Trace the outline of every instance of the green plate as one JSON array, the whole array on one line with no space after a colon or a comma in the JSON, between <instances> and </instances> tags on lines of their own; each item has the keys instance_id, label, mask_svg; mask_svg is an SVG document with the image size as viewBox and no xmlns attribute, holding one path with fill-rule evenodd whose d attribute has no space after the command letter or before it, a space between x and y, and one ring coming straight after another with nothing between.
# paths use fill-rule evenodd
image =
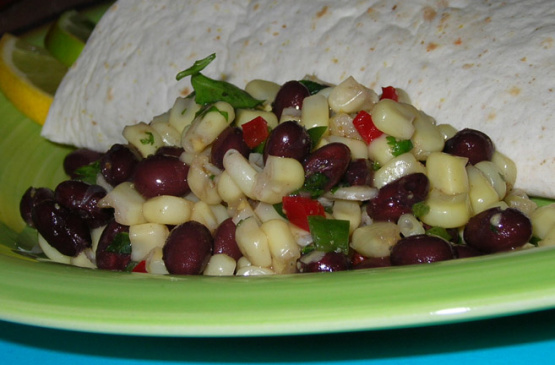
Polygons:
<instances>
[{"instance_id":1,"label":"green plate","mask_svg":"<svg viewBox=\"0 0 555 365\"><path fill-rule=\"evenodd\" d=\"M346 272L263 277L237 277L231 278L158 276L135 273L119 273L78 268L31 259L14 252L17 242L26 242L30 239L18 212L19 198L29 186L54 186L65 177L60 164L69 149L49 143L40 137L40 127L23 116L0 93L0 319L19 323L56 328L105 333L166 336L240 336L323 333L364 330L374 330L465 321L553 308L555 304L555 250L537 249L433 264Z\"/></svg>"},{"instance_id":2,"label":"green plate","mask_svg":"<svg viewBox=\"0 0 555 365\"><path fill-rule=\"evenodd\" d=\"M158 276L134 273L119 273L85 269L29 259L14 251L16 241L25 242L28 238L28 231L20 232L24 226L18 212L19 198L29 186L53 186L64 178L61 163L69 149L46 142L40 136L40 127L24 117L0 93L0 246L0 319L39 326L107 333L170 336L239 336L317 333L393 328L463 321L551 308L555 305L555 250L538 249L425 265L346 272L246 278L186 277Z\"/></svg>"}]
</instances>

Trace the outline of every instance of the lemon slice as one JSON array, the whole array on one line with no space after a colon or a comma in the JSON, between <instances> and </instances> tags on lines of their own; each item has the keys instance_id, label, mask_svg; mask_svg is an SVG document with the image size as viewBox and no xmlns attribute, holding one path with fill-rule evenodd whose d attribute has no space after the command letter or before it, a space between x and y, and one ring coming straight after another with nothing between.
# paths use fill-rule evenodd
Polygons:
<instances>
[{"instance_id":1,"label":"lemon slice","mask_svg":"<svg viewBox=\"0 0 555 365\"><path fill-rule=\"evenodd\" d=\"M42 125L45 120L56 90L59 84L67 71L67 67L60 62L44 49L30 44L6 32L0 40L0 88L13 105L32 120Z\"/></svg>"},{"instance_id":2,"label":"lemon slice","mask_svg":"<svg viewBox=\"0 0 555 365\"><path fill-rule=\"evenodd\" d=\"M45 48L56 58L68 67L72 65L81 53L87 40L91 33L95 25L91 20L74 10L64 12L50 28L45 38Z\"/></svg>"}]
</instances>

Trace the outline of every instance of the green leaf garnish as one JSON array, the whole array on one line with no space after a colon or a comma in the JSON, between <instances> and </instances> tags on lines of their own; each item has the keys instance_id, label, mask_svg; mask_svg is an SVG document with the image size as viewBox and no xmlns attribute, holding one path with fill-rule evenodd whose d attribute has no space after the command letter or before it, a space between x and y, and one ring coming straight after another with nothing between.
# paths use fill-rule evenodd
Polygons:
<instances>
[{"instance_id":1,"label":"green leaf garnish","mask_svg":"<svg viewBox=\"0 0 555 365\"><path fill-rule=\"evenodd\" d=\"M409 140L397 140L395 137L391 136L387 136L386 139L388 144L391 148L392 155L396 157L404 153L409 152L413 147L413 143Z\"/></svg>"},{"instance_id":2,"label":"green leaf garnish","mask_svg":"<svg viewBox=\"0 0 555 365\"><path fill-rule=\"evenodd\" d=\"M309 91L310 95L313 95L324 89L328 88L330 86L325 85L309 80L299 80L299 82L305 86Z\"/></svg>"},{"instance_id":3,"label":"green leaf garnish","mask_svg":"<svg viewBox=\"0 0 555 365\"><path fill-rule=\"evenodd\" d=\"M214 105L206 105L200 109L195 115L195 118L202 116L202 117L210 112L217 112L223 116L226 120L227 121L229 121L229 116L228 112L220 110Z\"/></svg>"},{"instance_id":4,"label":"green leaf garnish","mask_svg":"<svg viewBox=\"0 0 555 365\"><path fill-rule=\"evenodd\" d=\"M541 239L535 236L533 236L529 241L529 243L536 247L540 246L539 245L539 241L540 243Z\"/></svg>"},{"instance_id":5,"label":"green leaf garnish","mask_svg":"<svg viewBox=\"0 0 555 365\"><path fill-rule=\"evenodd\" d=\"M286 219L287 219L287 217L283 210L283 203L280 202L280 203L273 204L273 206L277 213L282 217Z\"/></svg>"},{"instance_id":6,"label":"green leaf garnish","mask_svg":"<svg viewBox=\"0 0 555 365\"><path fill-rule=\"evenodd\" d=\"M451 241L452 237L451 236L445 228L435 226L437 227L431 227L430 229L426 230L426 234L439 237L444 239L447 241Z\"/></svg>"},{"instance_id":7,"label":"green leaf garnish","mask_svg":"<svg viewBox=\"0 0 555 365\"><path fill-rule=\"evenodd\" d=\"M350 225L349 221L344 220L328 219L321 216L314 215L308 217L309 228L313 239L315 248L325 252L340 252L348 255L349 247L349 229Z\"/></svg>"},{"instance_id":8,"label":"green leaf garnish","mask_svg":"<svg viewBox=\"0 0 555 365\"><path fill-rule=\"evenodd\" d=\"M322 173L315 173L306 177L303 186L300 190L304 192L308 192L313 199L317 198L324 194L324 187L330 179Z\"/></svg>"},{"instance_id":9,"label":"green leaf garnish","mask_svg":"<svg viewBox=\"0 0 555 365\"><path fill-rule=\"evenodd\" d=\"M415 203L412 207L412 211L413 215L417 218L420 218L425 215L429 213L430 209L430 207L423 201L421 202Z\"/></svg>"},{"instance_id":10,"label":"green leaf garnish","mask_svg":"<svg viewBox=\"0 0 555 365\"><path fill-rule=\"evenodd\" d=\"M195 94L195 101L200 105L212 104L218 101L223 101L228 103L235 108L254 108L265 101L254 98L245 91L230 83L224 81L220 81L209 78L200 73L203 69L215 59L215 53L203 59L196 61L193 66L177 74L176 79L180 80L185 77L191 76L191 81Z\"/></svg>"},{"instance_id":11,"label":"green leaf garnish","mask_svg":"<svg viewBox=\"0 0 555 365\"><path fill-rule=\"evenodd\" d=\"M148 145L146 144L153 145L154 145L155 141L154 136L152 132L145 132L146 137L142 139L140 139L140 142L144 145Z\"/></svg>"},{"instance_id":12,"label":"green leaf garnish","mask_svg":"<svg viewBox=\"0 0 555 365\"><path fill-rule=\"evenodd\" d=\"M307 130L307 134L308 133L311 140L311 148L312 150L316 148L318 144L319 144L322 137L325 133L329 127L323 126L319 127L314 127Z\"/></svg>"},{"instance_id":13,"label":"green leaf garnish","mask_svg":"<svg viewBox=\"0 0 555 365\"><path fill-rule=\"evenodd\" d=\"M129 237L129 233L125 232L117 233L110 245L106 247L106 251L121 254L131 254L132 249L131 244Z\"/></svg>"},{"instance_id":14,"label":"green leaf garnish","mask_svg":"<svg viewBox=\"0 0 555 365\"><path fill-rule=\"evenodd\" d=\"M96 184L97 176L100 172L101 168L100 169L100 164L99 160L87 165L80 167L74 171L76 178L90 184Z\"/></svg>"},{"instance_id":15,"label":"green leaf garnish","mask_svg":"<svg viewBox=\"0 0 555 365\"><path fill-rule=\"evenodd\" d=\"M216 58L216 54L214 53L201 60L194 61L196 62L192 66L187 69L182 71L177 74L176 78L178 81L185 77L194 75L199 73L203 70Z\"/></svg>"}]
</instances>

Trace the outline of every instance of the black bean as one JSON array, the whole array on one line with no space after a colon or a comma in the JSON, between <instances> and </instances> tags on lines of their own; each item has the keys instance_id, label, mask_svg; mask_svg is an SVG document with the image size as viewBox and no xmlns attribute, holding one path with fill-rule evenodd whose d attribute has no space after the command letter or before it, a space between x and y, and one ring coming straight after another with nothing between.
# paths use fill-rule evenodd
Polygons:
<instances>
[{"instance_id":1,"label":"black bean","mask_svg":"<svg viewBox=\"0 0 555 365\"><path fill-rule=\"evenodd\" d=\"M224 169L223 163L223 159L226 152L231 149L235 149L242 155L245 157L249 156L250 150L243 138L243 133L241 128L235 127L228 127L222 131L212 144L210 162L220 169Z\"/></svg>"},{"instance_id":2,"label":"black bean","mask_svg":"<svg viewBox=\"0 0 555 365\"><path fill-rule=\"evenodd\" d=\"M214 243L213 254L225 254L237 260L243 256L238 246L235 236L236 230L236 226L231 217L220 223L220 224L214 233Z\"/></svg>"},{"instance_id":3,"label":"black bean","mask_svg":"<svg viewBox=\"0 0 555 365\"><path fill-rule=\"evenodd\" d=\"M263 154L264 154L264 162L269 155L281 157L293 158L301 162L310 152L311 148L311 140L309 135L305 128L294 121L287 121L280 124L272 130L266 142Z\"/></svg>"},{"instance_id":4,"label":"black bean","mask_svg":"<svg viewBox=\"0 0 555 365\"><path fill-rule=\"evenodd\" d=\"M478 162L491 160L495 150L493 142L487 135L480 131L472 129L464 129L454 134L456 135L446 141L443 151L450 154L468 158L470 164L477 164Z\"/></svg>"},{"instance_id":5,"label":"black bean","mask_svg":"<svg viewBox=\"0 0 555 365\"><path fill-rule=\"evenodd\" d=\"M195 221L189 221L174 228L170 233L163 248L163 259L167 269L170 274L185 275L197 275L202 274L211 256L213 245L213 239L208 228L202 224Z\"/></svg>"},{"instance_id":6,"label":"black bean","mask_svg":"<svg viewBox=\"0 0 555 365\"><path fill-rule=\"evenodd\" d=\"M68 209L55 202L54 200L44 200L33 207L32 212L32 217L35 228L48 243L62 254L65 255L75 257L86 248L91 246L91 239L89 227L85 221L78 215L74 214Z\"/></svg>"},{"instance_id":7,"label":"black bean","mask_svg":"<svg viewBox=\"0 0 555 365\"><path fill-rule=\"evenodd\" d=\"M368 214L373 220L380 221L389 221L396 222L402 214L411 213L414 204L425 200L429 190L429 181L426 175L422 173L413 173L400 178L382 187L379 191L377 196L369 201L366 209Z\"/></svg>"},{"instance_id":8,"label":"black bean","mask_svg":"<svg viewBox=\"0 0 555 365\"><path fill-rule=\"evenodd\" d=\"M304 98L310 95L309 90L303 84L295 80L290 81L282 85L276 96L274 100L273 107L273 111L276 115L279 121L281 117L282 113L285 108L292 108L301 109Z\"/></svg>"},{"instance_id":9,"label":"black bean","mask_svg":"<svg viewBox=\"0 0 555 365\"><path fill-rule=\"evenodd\" d=\"M140 158L137 152L129 146L120 144L114 144L103 156L100 161L100 172L104 178L110 185L115 186L123 182L131 180L135 171L135 169L140 159Z\"/></svg>"},{"instance_id":10,"label":"black bean","mask_svg":"<svg viewBox=\"0 0 555 365\"><path fill-rule=\"evenodd\" d=\"M187 182L187 178L189 166L174 156L164 155L157 155L155 154L147 157L138 163L135 171L134 182L137 191L146 198L162 195L182 196L191 191Z\"/></svg>"},{"instance_id":11,"label":"black bean","mask_svg":"<svg viewBox=\"0 0 555 365\"><path fill-rule=\"evenodd\" d=\"M504 210L498 207L494 207L480 213L470 218L464 229L463 237L465 242L470 246L480 251L488 253L511 250L522 246L528 242L532 235L532 226L530 220L521 212L513 208L509 208Z\"/></svg>"},{"instance_id":12,"label":"black bean","mask_svg":"<svg viewBox=\"0 0 555 365\"><path fill-rule=\"evenodd\" d=\"M390 259L392 265L401 265L422 264L453 259L455 258L454 251L450 243L436 236L432 236L423 234L403 238L396 243L392 248L391 252Z\"/></svg>"},{"instance_id":13,"label":"black bean","mask_svg":"<svg viewBox=\"0 0 555 365\"><path fill-rule=\"evenodd\" d=\"M91 228L96 228L106 224L113 217L113 210L98 207L98 202L106 196L106 190L98 185L91 185L79 180L69 180L59 183L54 192L55 201L82 217Z\"/></svg>"},{"instance_id":14,"label":"black bean","mask_svg":"<svg viewBox=\"0 0 555 365\"><path fill-rule=\"evenodd\" d=\"M20 201L20 214L25 223L31 227L34 227L32 216L32 210L34 206L43 201L48 200L54 200L54 193L51 189L42 187L43 188L39 188L29 187L23 195Z\"/></svg>"},{"instance_id":15,"label":"black bean","mask_svg":"<svg viewBox=\"0 0 555 365\"><path fill-rule=\"evenodd\" d=\"M329 143L311 153L305 160L303 164L305 171L305 178L307 179L316 174L321 174L326 177L327 181L323 187L323 191L328 191L340 181L347 170L348 167L351 160L351 153L349 147L342 143Z\"/></svg>"},{"instance_id":16,"label":"black bean","mask_svg":"<svg viewBox=\"0 0 555 365\"><path fill-rule=\"evenodd\" d=\"M332 272L350 270L350 260L345 254L336 252L324 252L314 251L305 255L298 260L298 270L300 273L319 272Z\"/></svg>"},{"instance_id":17,"label":"black bean","mask_svg":"<svg viewBox=\"0 0 555 365\"><path fill-rule=\"evenodd\" d=\"M125 270L131 261L131 249L127 240L128 239L129 226L118 224L115 220L111 220L104 229L99 240L96 252L96 263L98 268L101 269L115 271L121 271ZM118 235L122 235L127 238L123 238Z\"/></svg>"},{"instance_id":18,"label":"black bean","mask_svg":"<svg viewBox=\"0 0 555 365\"><path fill-rule=\"evenodd\" d=\"M87 165L99 160L104 154L85 148L81 148L73 151L68 154L64 159L63 163L63 167L66 174L72 178L77 178L80 176L74 172L80 168Z\"/></svg>"}]
</instances>

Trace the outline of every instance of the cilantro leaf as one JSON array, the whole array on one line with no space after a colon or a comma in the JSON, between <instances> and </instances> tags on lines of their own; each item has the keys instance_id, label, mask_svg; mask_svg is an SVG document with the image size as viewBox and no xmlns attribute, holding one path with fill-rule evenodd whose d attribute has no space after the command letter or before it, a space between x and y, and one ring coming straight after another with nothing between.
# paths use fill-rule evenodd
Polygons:
<instances>
[{"instance_id":1,"label":"cilantro leaf","mask_svg":"<svg viewBox=\"0 0 555 365\"><path fill-rule=\"evenodd\" d=\"M141 144L146 145L154 145L155 141L153 133L149 132L145 132L146 137L141 139L140 140Z\"/></svg>"},{"instance_id":2,"label":"cilantro leaf","mask_svg":"<svg viewBox=\"0 0 555 365\"><path fill-rule=\"evenodd\" d=\"M430 209L430 207L423 201L421 202L415 203L412 207L412 211L413 215L417 218L420 218L425 215L429 213Z\"/></svg>"},{"instance_id":3,"label":"cilantro leaf","mask_svg":"<svg viewBox=\"0 0 555 365\"><path fill-rule=\"evenodd\" d=\"M201 60L196 61L193 66L178 73L175 79L180 80L185 77L191 76L191 84L194 90L196 103L203 105L210 104L220 101L227 102L235 108L254 108L265 101L254 98L245 91L230 83L224 81L220 81L209 78L200 73L205 68L215 59L216 55L212 54Z\"/></svg>"},{"instance_id":4,"label":"cilantro leaf","mask_svg":"<svg viewBox=\"0 0 555 365\"><path fill-rule=\"evenodd\" d=\"M308 133L311 140L311 149L315 149L316 148L325 132L327 131L328 127L324 126L320 126L322 127L314 127L307 130L307 134Z\"/></svg>"},{"instance_id":5,"label":"cilantro leaf","mask_svg":"<svg viewBox=\"0 0 555 365\"><path fill-rule=\"evenodd\" d=\"M409 152L413 147L413 143L409 140L397 140L395 137L391 136L387 136L386 139L388 144L391 148L392 155L396 157L404 153Z\"/></svg>"},{"instance_id":6,"label":"cilantro leaf","mask_svg":"<svg viewBox=\"0 0 555 365\"><path fill-rule=\"evenodd\" d=\"M76 178L90 184L96 184L97 176L100 172L101 168L100 167L100 161L95 161L88 165L82 166L78 168L74 171Z\"/></svg>"},{"instance_id":7,"label":"cilantro leaf","mask_svg":"<svg viewBox=\"0 0 555 365\"><path fill-rule=\"evenodd\" d=\"M328 88L329 86L322 84L309 80L303 79L305 80L299 80L299 82L305 86L308 90L311 96L312 95L313 95L324 89Z\"/></svg>"},{"instance_id":8,"label":"cilantro leaf","mask_svg":"<svg viewBox=\"0 0 555 365\"><path fill-rule=\"evenodd\" d=\"M125 232L117 233L113 240L110 244L106 249L107 252L111 252L119 254L131 254L131 243L129 237L129 233Z\"/></svg>"},{"instance_id":9,"label":"cilantro leaf","mask_svg":"<svg viewBox=\"0 0 555 365\"><path fill-rule=\"evenodd\" d=\"M205 69L216 57L216 53L214 53L201 60L194 61L196 62L192 66L187 69L182 71L177 74L176 78L178 81L185 77L194 75Z\"/></svg>"},{"instance_id":10,"label":"cilantro leaf","mask_svg":"<svg viewBox=\"0 0 555 365\"><path fill-rule=\"evenodd\" d=\"M451 241L452 238L445 228L436 226L434 226L427 230L426 229L426 234L439 237L444 239L447 241Z\"/></svg>"}]
</instances>

